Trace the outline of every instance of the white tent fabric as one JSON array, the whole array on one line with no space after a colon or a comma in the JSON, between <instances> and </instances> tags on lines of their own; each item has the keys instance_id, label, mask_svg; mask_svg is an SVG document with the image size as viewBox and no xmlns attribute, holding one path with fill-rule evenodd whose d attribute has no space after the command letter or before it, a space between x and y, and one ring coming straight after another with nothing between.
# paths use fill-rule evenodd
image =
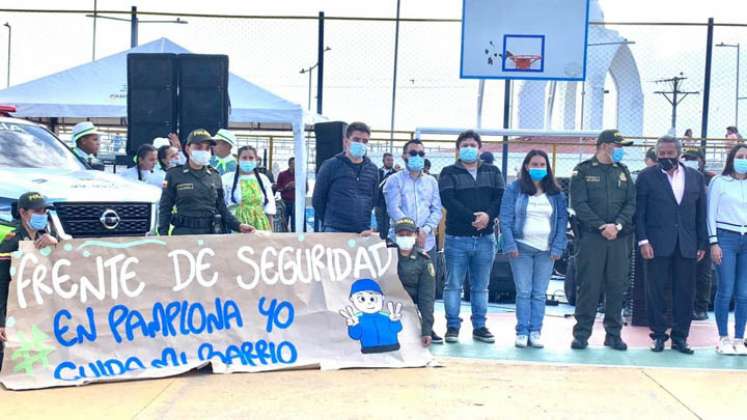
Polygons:
<instances>
[{"instance_id":1,"label":"white tent fabric","mask_svg":"<svg viewBox=\"0 0 747 420\"><path fill-rule=\"evenodd\" d=\"M35 80L0 90L0 104L14 105L18 111L12 115L17 117L52 118L125 118L127 114L127 54L132 53L190 53L186 49L165 38L161 38L143 45ZM284 99L229 72L228 88L231 105L229 123L286 123L292 125L295 140L296 178L302 180L306 179L306 152L303 140L304 119L305 113L302 107ZM304 181L297 181L296 186L296 226L303 227L305 200ZM312 115L311 120L319 119Z\"/></svg>"}]
</instances>

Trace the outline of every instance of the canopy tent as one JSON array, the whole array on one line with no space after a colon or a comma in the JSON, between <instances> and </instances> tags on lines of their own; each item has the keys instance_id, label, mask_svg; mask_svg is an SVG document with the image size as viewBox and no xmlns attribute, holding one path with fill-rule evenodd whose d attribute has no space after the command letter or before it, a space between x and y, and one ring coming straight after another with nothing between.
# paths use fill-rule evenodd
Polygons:
<instances>
[{"instance_id":1,"label":"canopy tent","mask_svg":"<svg viewBox=\"0 0 747 420\"><path fill-rule=\"evenodd\" d=\"M190 53L186 49L165 38L161 38L143 45L35 80L0 90L0 104L14 105L18 111L12 115L22 118L61 118L97 120L98 119L124 119L127 115L127 54L132 53ZM311 122L321 119L318 115L307 115L301 106L286 100L236 75L229 73L228 89L231 106L229 126L252 123L279 123L292 125L295 142L295 170L297 181L306 179L306 151L303 139L304 119ZM296 184L296 226L303 226L305 199L304 180Z\"/></svg>"}]
</instances>

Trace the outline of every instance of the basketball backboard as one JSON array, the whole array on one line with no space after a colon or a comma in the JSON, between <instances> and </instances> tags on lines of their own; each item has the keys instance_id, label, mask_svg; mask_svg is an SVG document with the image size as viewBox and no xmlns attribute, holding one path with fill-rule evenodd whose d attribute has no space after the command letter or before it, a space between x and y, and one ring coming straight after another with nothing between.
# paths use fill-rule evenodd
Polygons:
<instances>
[{"instance_id":1,"label":"basketball backboard","mask_svg":"<svg viewBox=\"0 0 747 420\"><path fill-rule=\"evenodd\" d=\"M579 80L585 80L586 51L588 28L589 0L463 0L461 70L461 78L498 79Z\"/></svg>"}]
</instances>

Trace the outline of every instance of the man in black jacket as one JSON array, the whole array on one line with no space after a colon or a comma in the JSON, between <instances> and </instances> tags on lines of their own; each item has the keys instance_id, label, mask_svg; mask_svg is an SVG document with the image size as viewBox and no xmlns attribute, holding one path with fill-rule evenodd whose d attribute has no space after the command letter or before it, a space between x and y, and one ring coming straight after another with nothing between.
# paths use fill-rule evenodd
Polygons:
<instances>
[{"instance_id":1,"label":"man in black jacket","mask_svg":"<svg viewBox=\"0 0 747 420\"><path fill-rule=\"evenodd\" d=\"M447 323L446 342L457 343L461 321L459 315L463 282L468 272L470 276L470 301L472 310L473 340L491 343L496 340L485 325L488 299L488 286L496 250L494 230L494 222L499 214L501 198L504 190L504 181L500 171L496 166L483 164L478 158L482 143L478 133L469 130L459 134L456 144L459 158L456 163L443 169L439 178L439 188L443 205L447 209L446 222L445 257L447 276L445 288L443 293Z\"/></svg>"},{"instance_id":2,"label":"man in black jacket","mask_svg":"<svg viewBox=\"0 0 747 420\"><path fill-rule=\"evenodd\" d=\"M637 199L636 224L637 237L642 256L646 262L646 294L647 310L653 343L652 351L661 353L668 338L665 314L665 295L666 285L671 283L673 320L671 331L672 349L685 354L692 354L693 350L687 344L694 304L696 263L704 257L707 243L705 181L701 173L680 163L681 147L680 141L672 137L661 137L656 145L658 165L646 169L640 173L636 181Z\"/></svg>"},{"instance_id":3,"label":"man in black jacket","mask_svg":"<svg viewBox=\"0 0 747 420\"><path fill-rule=\"evenodd\" d=\"M383 154L382 164L384 166L378 170L379 180L377 203L375 210L377 225L381 239L387 239L390 228L390 217L387 212L387 208L383 190L384 185L389 176L397 172L394 166L394 158L392 153L387 152Z\"/></svg>"},{"instance_id":4,"label":"man in black jacket","mask_svg":"<svg viewBox=\"0 0 747 420\"><path fill-rule=\"evenodd\" d=\"M353 122L347 126L346 133L343 143L344 151L324 162L318 172L312 200L316 218L321 219L324 232L346 232L371 234L371 219L372 211L377 202L379 178L377 166L366 156L370 130L364 122Z\"/></svg>"}]
</instances>

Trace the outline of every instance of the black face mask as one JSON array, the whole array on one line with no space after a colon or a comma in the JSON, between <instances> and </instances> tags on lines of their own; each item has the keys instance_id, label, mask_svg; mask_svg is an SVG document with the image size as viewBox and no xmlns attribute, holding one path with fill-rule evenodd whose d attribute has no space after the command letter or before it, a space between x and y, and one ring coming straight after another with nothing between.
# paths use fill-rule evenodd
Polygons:
<instances>
[{"instance_id":1,"label":"black face mask","mask_svg":"<svg viewBox=\"0 0 747 420\"><path fill-rule=\"evenodd\" d=\"M675 158L659 158L658 161L659 164L664 171L669 171L677 167L679 161Z\"/></svg>"}]
</instances>

